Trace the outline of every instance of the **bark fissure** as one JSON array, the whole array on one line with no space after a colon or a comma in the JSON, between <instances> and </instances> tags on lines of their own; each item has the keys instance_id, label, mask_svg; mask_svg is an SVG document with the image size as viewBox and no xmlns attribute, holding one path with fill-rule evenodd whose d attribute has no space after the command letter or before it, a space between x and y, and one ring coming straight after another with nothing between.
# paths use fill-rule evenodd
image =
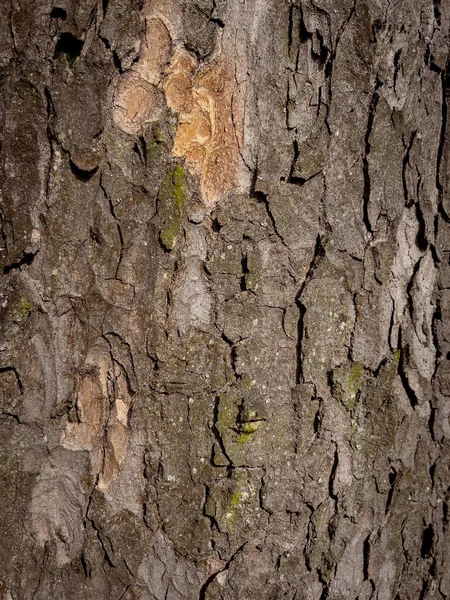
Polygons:
<instances>
[{"instance_id":1,"label":"bark fissure","mask_svg":"<svg viewBox=\"0 0 450 600\"><path fill-rule=\"evenodd\" d=\"M381 84L378 80L373 92L369 108L367 124L365 136L365 146L363 160L363 176L364 180L363 203L363 220L368 233L373 236L373 230L369 214L370 208L371 184L369 158L371 150L371 144L370 140L377 106L379 99L379 95L378 90Z\"/></svg>"}]
</instances>

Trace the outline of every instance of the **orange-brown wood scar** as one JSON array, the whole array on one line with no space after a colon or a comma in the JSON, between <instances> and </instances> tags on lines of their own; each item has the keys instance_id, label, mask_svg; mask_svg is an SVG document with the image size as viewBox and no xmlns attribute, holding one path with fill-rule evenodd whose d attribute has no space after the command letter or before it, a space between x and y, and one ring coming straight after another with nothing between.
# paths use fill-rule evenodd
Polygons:
<instances>
[{"instance_id":1,"label":"orange-brown wood scar","mask_svg":"<svg viewBox=\"0 0 450 600\"><path fill-rule=\"evenodd\" d=\"M163 16L152 16L146 19L146 28L139 60L130 71L122 75L117 89L114 107L114 121L121 129L131 134L136 134L149 123L160 118L166 105L178 114L178 123L174 141L173 156L184 159L190 171L199 178L202 200L210 207L238 185L239 148L243 135L243 112L237 100L234 62L223 52L207 63L199 64L197 58L180 43L174 43L168 27L163 21Z\"/></svg>"}]
</instances>

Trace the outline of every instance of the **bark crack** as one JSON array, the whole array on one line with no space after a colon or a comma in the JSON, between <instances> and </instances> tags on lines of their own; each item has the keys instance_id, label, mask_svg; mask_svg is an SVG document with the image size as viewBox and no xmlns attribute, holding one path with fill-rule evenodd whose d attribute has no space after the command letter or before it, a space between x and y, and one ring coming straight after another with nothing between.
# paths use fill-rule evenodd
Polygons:
<instances>
[{"instance_id":1,"label":"bark crack","mask_svg":"<svg viewBox=\"0 0 450 600\"><path fill-rule=\"evenodd\" d=\"M381 84L379 80L377 80L370 104L365 136L365 147L363 161L363 176L364 180L363 203L363 221L367 230L371 237L373 237L373 231L369 213L371 189L371 184L369 162L369 157L371 150L371 145L370 138L373 126L375 114L379 98L378 90Z\"/></svg>"}]
</instances>

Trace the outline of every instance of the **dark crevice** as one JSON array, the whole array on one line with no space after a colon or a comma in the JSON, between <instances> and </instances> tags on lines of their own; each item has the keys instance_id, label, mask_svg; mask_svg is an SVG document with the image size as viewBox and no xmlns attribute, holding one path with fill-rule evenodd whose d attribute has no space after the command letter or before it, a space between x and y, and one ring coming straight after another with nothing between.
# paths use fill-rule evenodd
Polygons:
<instances>
[{"instance_id":1,"label":"dark crevice","mask_svg":"<svg viewBox=\"0 0 450 600\"><path fill-rule=\"evenodd\" d=\"M264 502L264 498L265 478L264 480L265 474L265 469L264 471L264 475L261 479L261 484L260 486L258 495L259 507L262 511L268 514L269 518L273 515L273 512L265 506Z\"/></svg>"},{"instance_id":2,"label":"dark crevice","mask_svg":"<svg viewBox=\"0 0 450 600\"><path fill-rule=\"evenodd\" d=\"M211 429L214 435L216 441L223 455L227 461L229 470L233 468L233 463L228 455L223 441L217 426L219 415L220 398L216 396L215 400L213 418L213 423Z\"/></svg>"},{"instance_id":3,"label":"dark crevice","mask_svg":"<svg viewBox=\"0 0 450 600\"><path fill-rule=\"evenodd\" d=\"M393 83L394 91L395 91L397 79L400 68L400 60L402 52L402 49L400 49L395 53L394 58L394 66Z\"/></svg>"},{"instance_id":4,"label":"dark crevice","mask_svg":"<svg viewBox=\"0 0 450 600\"><path fill-rule=\"evenodd\" d=\"M393 332L395 324L395 305L394 301L392 301L392 305L390 317L388 336L390 350L393 354L398 348L398 339L397 342L396 344L393 338ZM380 363L380 367L382 366ZM382 285L382 282L378 282L381 283Z\"/></svg>"},{"instance_id":5,"label":"dark crevice","mask_svg":"<svg viewBox=\"0 0 450 600\"><path fill-rule=\"evenodd\" d=\"M230 566L238 554L244 549L248 542L244 542L234 553L224 566L224 568L212 574L205 582L200 589L199 596L199 600L206 600L206 593L208 588L213 582L219 574L224 572L228 570Z\"/></svg>"},{"instance_id":6,"label":"dark crevice","mask_svg":"<svg viewBox=\"0 0 450 600\"><path fill-rule=\"evenodd\" d=\"M306 307L298 299L297 304L299 311L299 313L297 343L296 354L297 352L297 362L296 383L299 384L303 382L304 376L303 378L302 353L302 348L304 336L304 318L306 311Z\"/></svg>"},{"instance_id":7,"label":"dark crevice","mask_svg":"<svg viewBox=\"0 0 450 600\"><path fill-rule=\"evenodd\" d=\"M327 584L325 583L323 583L324 588L323 589L322 593L320 597L320 600L327 600L329 593L329 589Z\"/></svg>"},{"instance_id":8,"label":"dark crevice","mask_svg":"<svg viewBox=\"0 0 450 600\"><path fill-rule=\"evenodd\" d=\"M69 157L69 166L72 173L79 181L84 182L88 182L97 172L99 167L97 166L90 170L86 170L79 168Z\"/></svg>"},{"instance_id":9,"label":"dark crevice","mask_svg":"<svg viewBox=\"0 0 450 600\"><path fill-rule=\"evenodd\" d=\"M329 52L328 48L324 45L324 38L317 28L315 34L319 43L320 48L320 52L316 53L312 48L311 52L312 58L317 62L318 66L318 71L322 71L327 62Z\"/></svg>"},{"instance_id":10,"label":"dark crevice","mask_svg":"<svg viewBox=\"0 0 450 600\"><path fill-rule=\"evenodd\" d=\"M311 554L312 546L314 542L317 538L317 533L315 525L314 518L316 514L322 503L321 503L315 508L310 503L306 503L305 506L310 511L308 523L306 533L305 543L303 548L303 552L305 563L306 568L308 572L313 572L313 565L311 559Z\"/></svg>"},{"instance_id":11,"label":"dark crevice","mask_svg":"<svg viewBox=\"0 0 450 600\"><path fill-rule=\"evenodd\" d=\"M247 291L246 278L246 277L249 273L247 261L247 257L245 254L243 257L242 255L241 263L242 273L240 281L240 290L243 291Z\"/></svg>"},{"instance_id":12,"label":"dark crevice","mask_svg":"<svg viewBox=\"0 0 450 600\"><path fill-rule=\"evenodd\" d=\"M415 282L417 274L420 268L422 257L414 264L413 272L410 280L408 283L406 291L407 295L408 303L409 315L413 323L414 320L414 301L412 291L413 286Z\"/></svg>"},{"instance_id":13,"label":"dark crevice","mask_svg":"<svg viewBox=\"0 0 450 600\"><path fill-rule=\"evenodd\" d=\"M385 512L387 514L390 508L394 492L396 479L398 474L396 470L392 467L391 468L391 472L389 473L389 477L390 489L389 489L386 503Z\"/></svg>"},{"instance_id":14,"label":"dark crevice","mask_svg":"<svg viewBox=\"0 0 450 600\"><path fill-rule=\"evenodd\" d=\"M67 16L67 13L65 9L58 7L54 7L51 12L50 15L51 18L54 19L66 20Z\"/></svg>"},{"instance_id":15,"label":"dark crevice","mask_svg":"<svg viewBox=\"0 0 450 600\"><path fill-rule=\"evenodd\" d=\"M303 16L302 5L300 2L300 13L299 34L299 39L300 43L304 43L308 41L312 36L308 31L305 25L304 19Z\"/></svg>"},{"instance_id":16,"label":"dark crevice","mask_svg":"<svg viewBox=\"0 0 450 600\"><path fill-rule=\"evenodd\" d=\"M134 573L131 570L126 560L124 559L123 558L123 563L126 569L132 578L135 579L136 577Z\"/></svg>"},{"instance_id":17,"label":"dark crevice","mask_svg":"<svg viewBox=\"0 0 450 600\"><path fill-rule=\"evenodd\" d=\"M370 553L370 535L368 535L364 541L363 546L363 573L364 581L370 580L369 579L369 575Z\"/></svg>"},{"instance_id":18,"label":"dark crevice","mask_svg":"<svg viewBox=\"0 0 450 600\"><path fill-rule=\"evenodd\" d=\"M302 303L301 298L306 286L311 279L317 266L322 258L325 256L325 250L322 238L319 233L317 237L313 255L303 282L296 296L296 304L299 310L299 314L297 338L297 364L296 381L298 384L304 382L302 363L302 348L304 336L304 318L306 311L306 306Z\"/></svg>"},{"instance_id":19,"label":"dark crevice","mask_svg":"<svg viewBox=\"0 0 450 600\"><path fill-rule=\"evenodd\" d=\"M434 541L434 530L432 524L429 524L424 530L422 535L421 556L423 558L429 558L432 554L433 545Z\"/></svg>"},{"instance_id":20,"label":"dark crevice","mask_svg":"<svg viewBox=\"0 0 450 600\"><path fill-rule=\"evenodd\" d=\"M373 232L370 221L369 214L369 208L371 188L369 165L368 159L370 154L371 148L370 138L373 126L375 114L379 98L378 90L381 84L379 80L377 80L369 107L369 112L365 137L365 150L363 160L363 174L364 180L363 203L363 220L367 230L371 235Z\"/></svg>"},{"instance_id":21,"label":"dark crevice","mask_svg":"<svg viewBox=\"0 0 450 600\"><path fill-rule=\"evenodd\" d=\"M205 499L203 504L202 511L203 516L209 520L210 522L210 528L212 532L215 531L220 531L220 528L218 523L214 516L211 515L206 512L206 507L209 497L210 493L210 489L208 485L205 485Z\"/></svg>"},{"instance_id":22,"label":"dark crevice","mask_svg":"<svg viewBox=\"0 0 450 600\"><path fill-rule=\"evenodd\" d=\"M437 26L440 27L441 23L441 0L433 0L434 16Z\"/></svg>"},{"instance_id":23,"label":"dark crevice","mask_svg":"<svg viewBox=\"0 0 450 600\"><path fill-rule=\"evenodd\" d=\"M9 274L12 270L17 269L21 270L22 266L30 266L33 262L36 256L37 252L23 252L22 256L19 260L14 262L9 265L6 265L3 269L3 274L5 275Z\"/></svg>"},{"instance_id":24,"label":"dark crevice","mask_svg":"<svg viewBox=\"0 0 450 600\"><path fill-rule=\"evenodd\" d=\"M432 484L432 489L434 489L435 481L435 477L436 463L434 463L430 466L429 471L429 473Z\"/></svg>"},{"instance_id":25,"label":"dark crevice","mask_svg":"<svg viewBox=\"0 0 450 600\"><path fill-rule=\"evenodd\" d=\"M147 146L146 141L144 136L139 136L138 140L135 144L133 148L137 155L138 155L141 162L144 166L147 166Z\"/></svg>"},{"instance_id":26,"label":"dark crevice","mask_svg":"<svg viewBox=\"0 0 450 600\"><path fill-rule=\"evenodd\" d=\"M320 403L318 410L316 412L313 423L313 430L315 435L318 435L322 426L323 418L322 404Z\"/></svg>"},{"instance_id":27,"label":"dark crevice","mask_svg":"<svg viewBox=\"0 0 450 600\"><path fill-rule=\"evenodd\" d=\"M216 0L212 0L212 5L211 10L208 17L209 21L215 24L220 28L224 28L225 24L223 20L217 17L213 16L217 9L217 7Z\"/></svg>"},{"instance_id":28,"label":"dark crevice","mask_svg":"<svg viewBox=\"0 0 450 600\"><path fill-rule=\"evenodd\" d=\"M339 460L337 445L336 446L336 447L334 455L334 459L329 479L328 487L328 491L329 495L335 502L336 504L337 500L337 495L333 492L334 483L337 471Z\"/></svg>"},{"instance_id":29,"label":"dark crevice","mask_svg":"<svg viewBox=\"0 0 450 600\"><path fill-rule=\"evenodd\" d=\"M236 369L236 362L237 358L236 347L233 341L228 338L223 331L222 333L221 331L221 337L224 342L230 347L230 358L231 366L233 370L234 376L237 381L241 377L238 373Z\"/></svg>"},{"instance_id":30,"label":"dark crevice","mask_svg":"<svg viewBox=\"0 0 450 600\"><path fill-rule=\"evenodd\" d=\"M419 598L419 600L424 600L428 587L428 580L424 580Z\"/></svg>"},{"instance_id":31,"label":"dark crevice","mask_svg":"<svg viewBox=\"0 0 450 600\"><path fill-rule=\"evenodd\" d=\"M200 50L192 44L187 42L185 42L185 46L188 51L195 55L195 56L199 65L206 61L212 52L208 52L207 54L202 54Z\"/></svg>"},{"instance_id":32,"label":"dark crevice","mask_svg":"<svg viewBox=\"0 0 450 600\"><path fill-rule=\"evenodd\" d=\"M413 204L413 200L409 198L409 196L406 178L406 171L408 166L410 166L409 161L410 153L415 140L417 133L416 129L412 134L408 145L405 150L405 154L403 159L402 176L403 189L404 193L405 202L405 206L409 207Z\"/></svg>"},{"instance_id":33,"label":"dark crevice","mask_svg":"<svg viewBox=\"0 0 450 600\"><path fill-rule=\"evenodd\" d=\"M14 420L19 424L23 424L24 423L17 414L11 412L7 410L0 409L0 416L4 417L8 417L13 419Z\"/></svg>"},{"instance_id":34,"label":"dark crevice","mask_svg":"<svg viewBox=\"0 0 450 600\"><path fill-rule=\"evenodd\" d=\"M76 60L81 54L84 43L83 41L78 39L70 33L66 32L61 34L56 45L54 55L55 59L64 54L66 57L69 66L73 66Z\"/></svg>"},{"instance_id":35,"label":"dark crevice","mask_svg":"<svg viewBox=\"0 0 450 600\"><path fill-rule=\"evenodd\" d=\"M372 34L373 40L370 41L376 42L378 33L383 30L384 26L383 20L379 19L374 20L374 21L372 25Z\"/></svg>"},{"instance_id":36,"label":"dark crevice","mask_svg":"<svg viewBox=\"0 0 450 600\"><path fill-rule=\"evenodd\" d=\"M322 172L321 168L315 173L306 178L301 177L294 175L295 168L299 157L299 146L297 140L293 140L293 147L294 155L293 160L291 164L290 171L286 181L288 184L299 185L303 185L307 182L311 180Z\"/></svg>"},{"instance_id":37,"label":"dark crevice","mask_svg":"<svg viewBox=\"0 0 450 600\"><path fill-rule=\"evenodd\" d=\"M103 552L105 561L110 567L114 568L115 566L112 561L105 546L104 542L101 535L101 528L97 527L94 520L89 517L90 510L93 499L93 494L98 484L99 476L97 475L95 483L89 498L85 514L85 518L91 525L95 533Z\"/></svg>"},{"instance_id":38,"label":"dark crevice","mask_svg":"<svg viewBox=\"0 0 450 600\"><path fill-rule=\"evenodd\" d=\"M409 353L409 349L408 345L402 346L402 331L400 326L399 328L399 345L401 349L401 353L398 368L398 373L403 386L405 392L410 402L412 408L416 408L419 404L419 402L415 392L411 386L408 379L407 372L406 374L407 358Z\"/></svg>"},{"instance_id":39,"label":"dark crevice","mask_svg":"<svg viewBox=\"0 0 450 600\"><path fill-rule=\"evenodd\" d=\"M113 63L115 68L122 74L124 71L119 57L116 51L117 50L112 49L109 41L106 37L99 36L100 41L101 40L105 47L107 49L112 53ZM138 60L137 56L133 61L133 63L137 61Z\"/></svg>"},{"instance_id":40,"label":"dark crevice","mask_svg":"<svg viewBox=\"0 0 450 600\"><path fill-rule=\"evenodd\" d=\"M447 136L448 104L448 100L450 96L450 61L447 61L446 68L442 71L441 78L442 91L441 110L441 127L439 144L437 156L436 173L436 186L438 190L440 211L444 213L442 205L443 195L443 181L441 180L442 172L445 172L444 163L447 159L448 154L447 147L448 143Z\"/></svg>"},{"instance_id":41,"label":"dark crevice","mask_svg":"<svg viewBox=\"0 0 450 600\"><path fill-rule=\"evenodd\" d=\"M416 215L418 222L418 233L417 231L415 242L418 249L424 252L427 250L429 244L426 235L426 226L421 207L419 203L416 203L415 207L416 211Z\"/></svg>"},{"instance_id":42,"label":"dark crevice","mask_svg":"<svg viewBox=\"0 0 450 600\"><path fill-rule=\"evenodd\" d=\"M308 41L313 39L315 35L320 49L318 53L314 49L314 44L311 44L310 49L310 54L311 58L317 65L318 70L321 71L327 63L327 59L329 54L329 51L324 42L324 39L317 27L314 32L308 31L305 25L301 4L300 5L299 41L303 44ZM293 5L291 4L289 28L289 49L291 49L292 43L293 19ZM315 10L318 10L317 5Z\"/></svg>"},{"instance_id":43,"label":"dark crevice","mask_svg":"<svg viewBox=\"0 0 450 600\"><path fill-rule=\"evenodd\" d=\"M83 569L84 574L87 579L91 578L91 567L89 561L87 560L83 551L81 555L80 561Z\"/></svg>"},{"instance_id":44,"label":"dark crevice","mask_svg":"<svg viewBox=\"0 0 450 600\"><path fill-rule=\"evenodd\" d=\"M435 436L434 429L435 425L436 413L436 409L435 407L431 407L430 414L428 422L428 426L430 434L431 437L434 442L436 441Z\"/></svg>"},{"instance_id":45,"label":"dark crevice","mask_svg":"<svg viewBox=\"0 0 450 600\"><path fill-rule=\"evenodd\" d=\"M210 17L209 20L209 22L216 24L219 28L223 29L225 27L225 23L219 18Z\"/></svg>"},{"instance_id":46,"label":"dark crevice","mask_svg":"<svg viewBox=\"0 0 450 600\"><path fill-rule=\"evenodd\" d=\"M271 211L268 196L263 192L255 189L258 176L258 172L257 168L253 171L253 176L250 189L250 198L254 199L258 202L264 204L266 209L267 215L270 221L274 232L284 246L287 246L282 236L278 231L275 219Z\"/></svg>"},{"instance_id":47,"label":"dark crevice","mask_svg":"<svg viewBox=\"0 0 450 600\"><path fill-rule=\"evenodd\" d=\"M125 596L130 588L131 588L131 584L127 584L123 592L118 599L118 600L122 600Z\"/></svg>"},{"instance_id":48,"label":"dark crevice","mask_svg":"<svg viewBox=\"0 0 450 600\"><path fill-rule=\"evenodd\" d=\"M112 54L113 56L113 60L114 66L119 72L120 73L124 73L124 69L123 69L121 60L120 60L119 56L115 50L113 50ZM132 61L135 62L137 61Z\"/></svg>"},{"instance_id":49,"label":"dark crevice","mask_svg":"<svg viewBox=\"0 0 450 600\"><path fill-rule=\"evenodd\" d=\"M212 231L215 233L219 233L222 228L217 218L214 218L211 223Z\"/></svg>"},{"instance_id":50,"label":"dark crevice","mask_svg":"<svg viewBox=\"0 0 450 600\"><path fill-rule=\"evenodd\" d=\"M91 239L97 243L97 244L102 245L105 241L98 227L96 226L91 226L89 230L89 232Z\"/></svg>"}]
</instances>

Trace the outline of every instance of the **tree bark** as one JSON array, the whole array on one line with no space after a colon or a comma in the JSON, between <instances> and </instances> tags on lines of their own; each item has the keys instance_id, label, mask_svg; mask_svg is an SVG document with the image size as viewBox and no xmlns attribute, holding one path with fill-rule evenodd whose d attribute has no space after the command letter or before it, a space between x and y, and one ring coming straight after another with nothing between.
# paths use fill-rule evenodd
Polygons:
<instances>
[{"instance_id":1,"label":"tree bark","mask_svg":"<svg viewBox=\"0 0 450 600\"><path fill-rule=\"evenodd\" d=\"M0 429L0 599L5 600L143 599L430 600L450 598L450 533L448 512L450 481L450 129L449 4L438 0L57 0L3 0L0 27L1 252Z\"/></svg>"}]
</instances>

